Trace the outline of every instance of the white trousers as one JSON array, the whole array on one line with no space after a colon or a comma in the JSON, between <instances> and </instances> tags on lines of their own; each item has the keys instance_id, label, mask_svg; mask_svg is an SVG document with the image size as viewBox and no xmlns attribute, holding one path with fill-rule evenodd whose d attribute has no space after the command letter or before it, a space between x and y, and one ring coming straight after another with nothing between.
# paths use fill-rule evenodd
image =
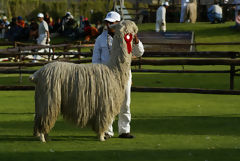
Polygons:
<instances>
[{"instance_id":1,"label":"white trousers","mask_svg":"<svg viewBox=\"0 0 240 161\"><path fill-rule=\"evenodd\" d=\"M46 34L41 34L37 39L37 44L40 45L49 46L50 44L49 45L50 39L49 37L48 44L46 44L47 36ZM52 49L48 48L43 48L45 49L39 49L38 52L41 53L48 52L52 52ZM40 59L42 59L42 57L38 55L33 55L33 59L35 60Z\"/></svg>"},{"instance_id":2,"label":"white trousers","mask_svg":"<svg viewBox=\"0 0 240 161\"><path fill-rule=\"evenodd\" d=\"M158 32L160 31L160 30L164 32L166 32L166 22L164 22L161 20L157 20L156 23L156 28L155 28L157 33Z\"/></svg>"},{"instance_id":3,"label":"white trousers","mask_svg":"<svg viewBox=\"0 0 240 161\"><path fill-rule=\"evenodd\" d=\"M46 45L47 35L46 34L42 34L38 36L40 37L37 38L37 44L40 45ZM49 44L50 40L50 38L48 41Z\"/></svg>"},{"instance_id":4,"label":"white trousers","mask_svg":"<svg viewBox=\"0 0 240 161\"><path fill-rule=\"evenodd\" d=\"M132 77L131 72L130 70L129 80L128 80L126 89L125 94L125 98L120 110L120 112L118 116L118 132L119 134L126 133L130 133L130 127L131 117L130 108L130 104L131 96L130 98L131 91ZM108 129L107 133L111 136L115 135L114 134L112 124L111 124ZM112 122L113 123L114 119Z\"/></svg>"}]
</instances>

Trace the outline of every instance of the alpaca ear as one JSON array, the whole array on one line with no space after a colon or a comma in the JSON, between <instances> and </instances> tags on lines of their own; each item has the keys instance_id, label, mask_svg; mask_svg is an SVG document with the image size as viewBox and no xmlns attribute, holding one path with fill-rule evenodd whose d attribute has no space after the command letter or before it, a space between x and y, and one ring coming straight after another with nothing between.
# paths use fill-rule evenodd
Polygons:
<instances>
[{"instance_id":1,"label":"alpaca ear","mask_svg":"<svg viewBox=\"0 0 240 161\"><path fill-rule=\"evenodd\" d=\"M138 32L138 28L136 24L134 22L134 26L133 29L135 34L139 33Z\"/></svg>"}]
</instances>

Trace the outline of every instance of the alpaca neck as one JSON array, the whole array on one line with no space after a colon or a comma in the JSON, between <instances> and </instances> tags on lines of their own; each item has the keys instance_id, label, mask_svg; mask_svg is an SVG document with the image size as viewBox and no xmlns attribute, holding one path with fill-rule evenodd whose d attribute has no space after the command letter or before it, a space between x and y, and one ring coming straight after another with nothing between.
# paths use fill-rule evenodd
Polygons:
<instances>
[{"instance_id":1,"label":"alpaca neck","mask_svg":"<svg viewBox=\"0 0 240 161\"><path fill-rule=\"evenodd\" d=\"M127 56L129 57L124 56L124 54L122 53L120 53L116 56L111 56L110 59L109 63L107 64L110 70L114 73L117 80L122 87L125 88L126 82L129 78L129 72L131 68L130 67L131 61L131 57ZM112 51L114 51L113 49Z\"/></svg>"}]
</instances>

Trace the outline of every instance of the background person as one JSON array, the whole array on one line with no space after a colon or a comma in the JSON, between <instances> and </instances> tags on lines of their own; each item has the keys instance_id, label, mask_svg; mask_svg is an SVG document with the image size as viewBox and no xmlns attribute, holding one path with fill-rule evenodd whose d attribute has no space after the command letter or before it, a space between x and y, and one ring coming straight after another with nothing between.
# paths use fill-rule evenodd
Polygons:
<instances>
[{"instance_id":1,"label":"background person","mask_svg":"<svg viewBox=\"0 0 240 161\"><path fill-rule=\"evenodd\" d=\"M216 23L221 23L222 21L222 8L216 0L213 5L209 7L211 8L208 9L208 15L207 13L210 22L213 23L218 22Z\"/></svg>"},{"instance_id":2,"label":"background person","mask_svg":"<svg viewBox=\"0 0 240 161\"><path fill-rule=\"evenodd\" d=\"M184 23L185 21L186 13L187 5L189 2L189 0L181 0L181 10L180 19L180 23Z\"/></svg>"},{"instance_id":3,"label":"background person","mask_svg":"<svg viewBox=\"0 0 240 161\"><path fill-rule=\"evenodd\" d=\"M112 45L114 33L115 32L112 28L108 27L112 24L120 23L119 22L121 19L120 15L116 12L112 11L107 14L105 20L104 18L105 24L105 29L102 33L102 34L97 37L94 48L93 52L92 63L94 63L107 64L109 60L110 56L109 56ZM130 101L131 81L131 71L129 71L130 73L126 91L125 94L125 99L121 108L119 115L118 124L118 128L119 138L134 138L134 136L130 134L130 123L131 119L130 106ZM132 51L133 55L134 55L139 57L143 55L144 51L143 45L141 41L137 38L136 34L134 37L133 44L133 49ZM114 134L112 125L111 125L108 130L105 134L105 139L107 139L113 136Z\"/></svg>"},{"instance_id":4,"label":"background person","mask_svg":"<svg viewBox=\"0 0 240 161\"><path fill-rule=\"evenodd\" d=\"M44 21L44 15L41 13L39 13L38 16L37 16L40 23L38 29L38 33L37 44L40 45L45 45L49 44L50 40L49 30L48 25L46 21Z\"/></svg>"},{"instance_id":5,"label":"background person","mask_svg":"<svg viewBox=\"0 0 240 161\"><path fill-rule=\"evenodd\" d=\"M240 10L240 0L234 0L234 4L235 4L235 20L236 20L236 17L238 16L238 10ZM235 21L236 22L236 21ZM237 25L237 24L236 24Z\"/></svg>"},{"instance_id":6,"label":"background person","mask_svg":"<svg viewBox=\"0 0 240 161\"><path fill-rule=\"evenodd\" d=\"M156 15L156 32L159 32L160 30L164 32L166 32L166 9L169 5L168 2L164 2L157 10Z\"/></svg>"},{"instance_id":7,"label":"background person","mask_svg":"<svg viewBox=\"0 0 240 161\"><path fill-rule=\"evenodd\" d=\"M187 3L187 8L185 16L186 16L186 19L188 22L195 23L197 18L197 0L190 0L188 4Z\"/></svg>"},{"instance_id":8,"label":"background person","mask_svg":"<svg viewBox=\"0 0 240 161\"><path fill-rule=\"evenodd\" d=\"M235 19L235 23L236 23L234 27L239 30L240 28L240 10L238 10L238 13Z\"/></svg>"},{"instance_id":9,"label":"background person","mask_svg":"<svg viewBox=\"0 0 240 161\"><path fill-rule=\"evenodd\" d=\"M5 38L5 33L8 28L9 24L10 25L9 21L8 21L6 16L3 16L1 24L0 23L1 34L0 38Z\"/></svg>"}]
</instances>

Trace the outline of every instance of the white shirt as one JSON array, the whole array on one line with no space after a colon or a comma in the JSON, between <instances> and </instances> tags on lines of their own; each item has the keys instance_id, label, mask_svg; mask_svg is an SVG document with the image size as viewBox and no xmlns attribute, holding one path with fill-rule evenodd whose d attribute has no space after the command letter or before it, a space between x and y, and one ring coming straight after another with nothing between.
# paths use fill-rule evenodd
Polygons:
<instances>
[{"instance_id":1,"label":"white shirt","mask_svg":"<svg viewBox=\"0 0 240 161\"><path fill-rule=\"evenodd\" d=\"M95 43L93 53L92 59L92 63L107 64L110 58L109 53L112 47L113 38L109 35L107 30L104 30L101 35L98 36ZM142 43L140 40L138 44L133 44L133 46L132 51L133 55L138 57L142 56L144 52L144 48Z\"/></svg>"},{"instance_id":2,"label":"white shirt","mask_svg":"<svg viewBox=\"0 0 240 161\"><path fill-rule=\"evenodd\" d=\"M160 6L157 10L156 15L156 21L161 21L165 22L166 12L166 8L164 6Z\"/></svg>"},{"instance_id":3,"label":"white shirt","mask_svg":"<svg viewBox=\"0 0 240 161\"><path fill-rule=\"evenodd\" d=\"M47 33L49 30L47 22L43 20L39 25L39 31L38 29L39 35L47 35Z\"/></svg>"},{"instance_id":4,"label":"white shirt","mask_svg":"<svg viewBox=\"0 0 240 161\"><path fill-rule=\"evenodd\" d=\"M208 12L217 13L218 14L222 14L222 8L218 5L212 5L208 10Z\"/></svg>"},{"instance_id":5,"label":"white shirt","mask_svg":"<svg viewBox=\"0 0 240 161\"><path fill-rule=\"evenodd\" d=\"M189 4L189 0L181 0L181 6L186 6L187 4L188 2Z\"/></svg>"}]
</instances>

